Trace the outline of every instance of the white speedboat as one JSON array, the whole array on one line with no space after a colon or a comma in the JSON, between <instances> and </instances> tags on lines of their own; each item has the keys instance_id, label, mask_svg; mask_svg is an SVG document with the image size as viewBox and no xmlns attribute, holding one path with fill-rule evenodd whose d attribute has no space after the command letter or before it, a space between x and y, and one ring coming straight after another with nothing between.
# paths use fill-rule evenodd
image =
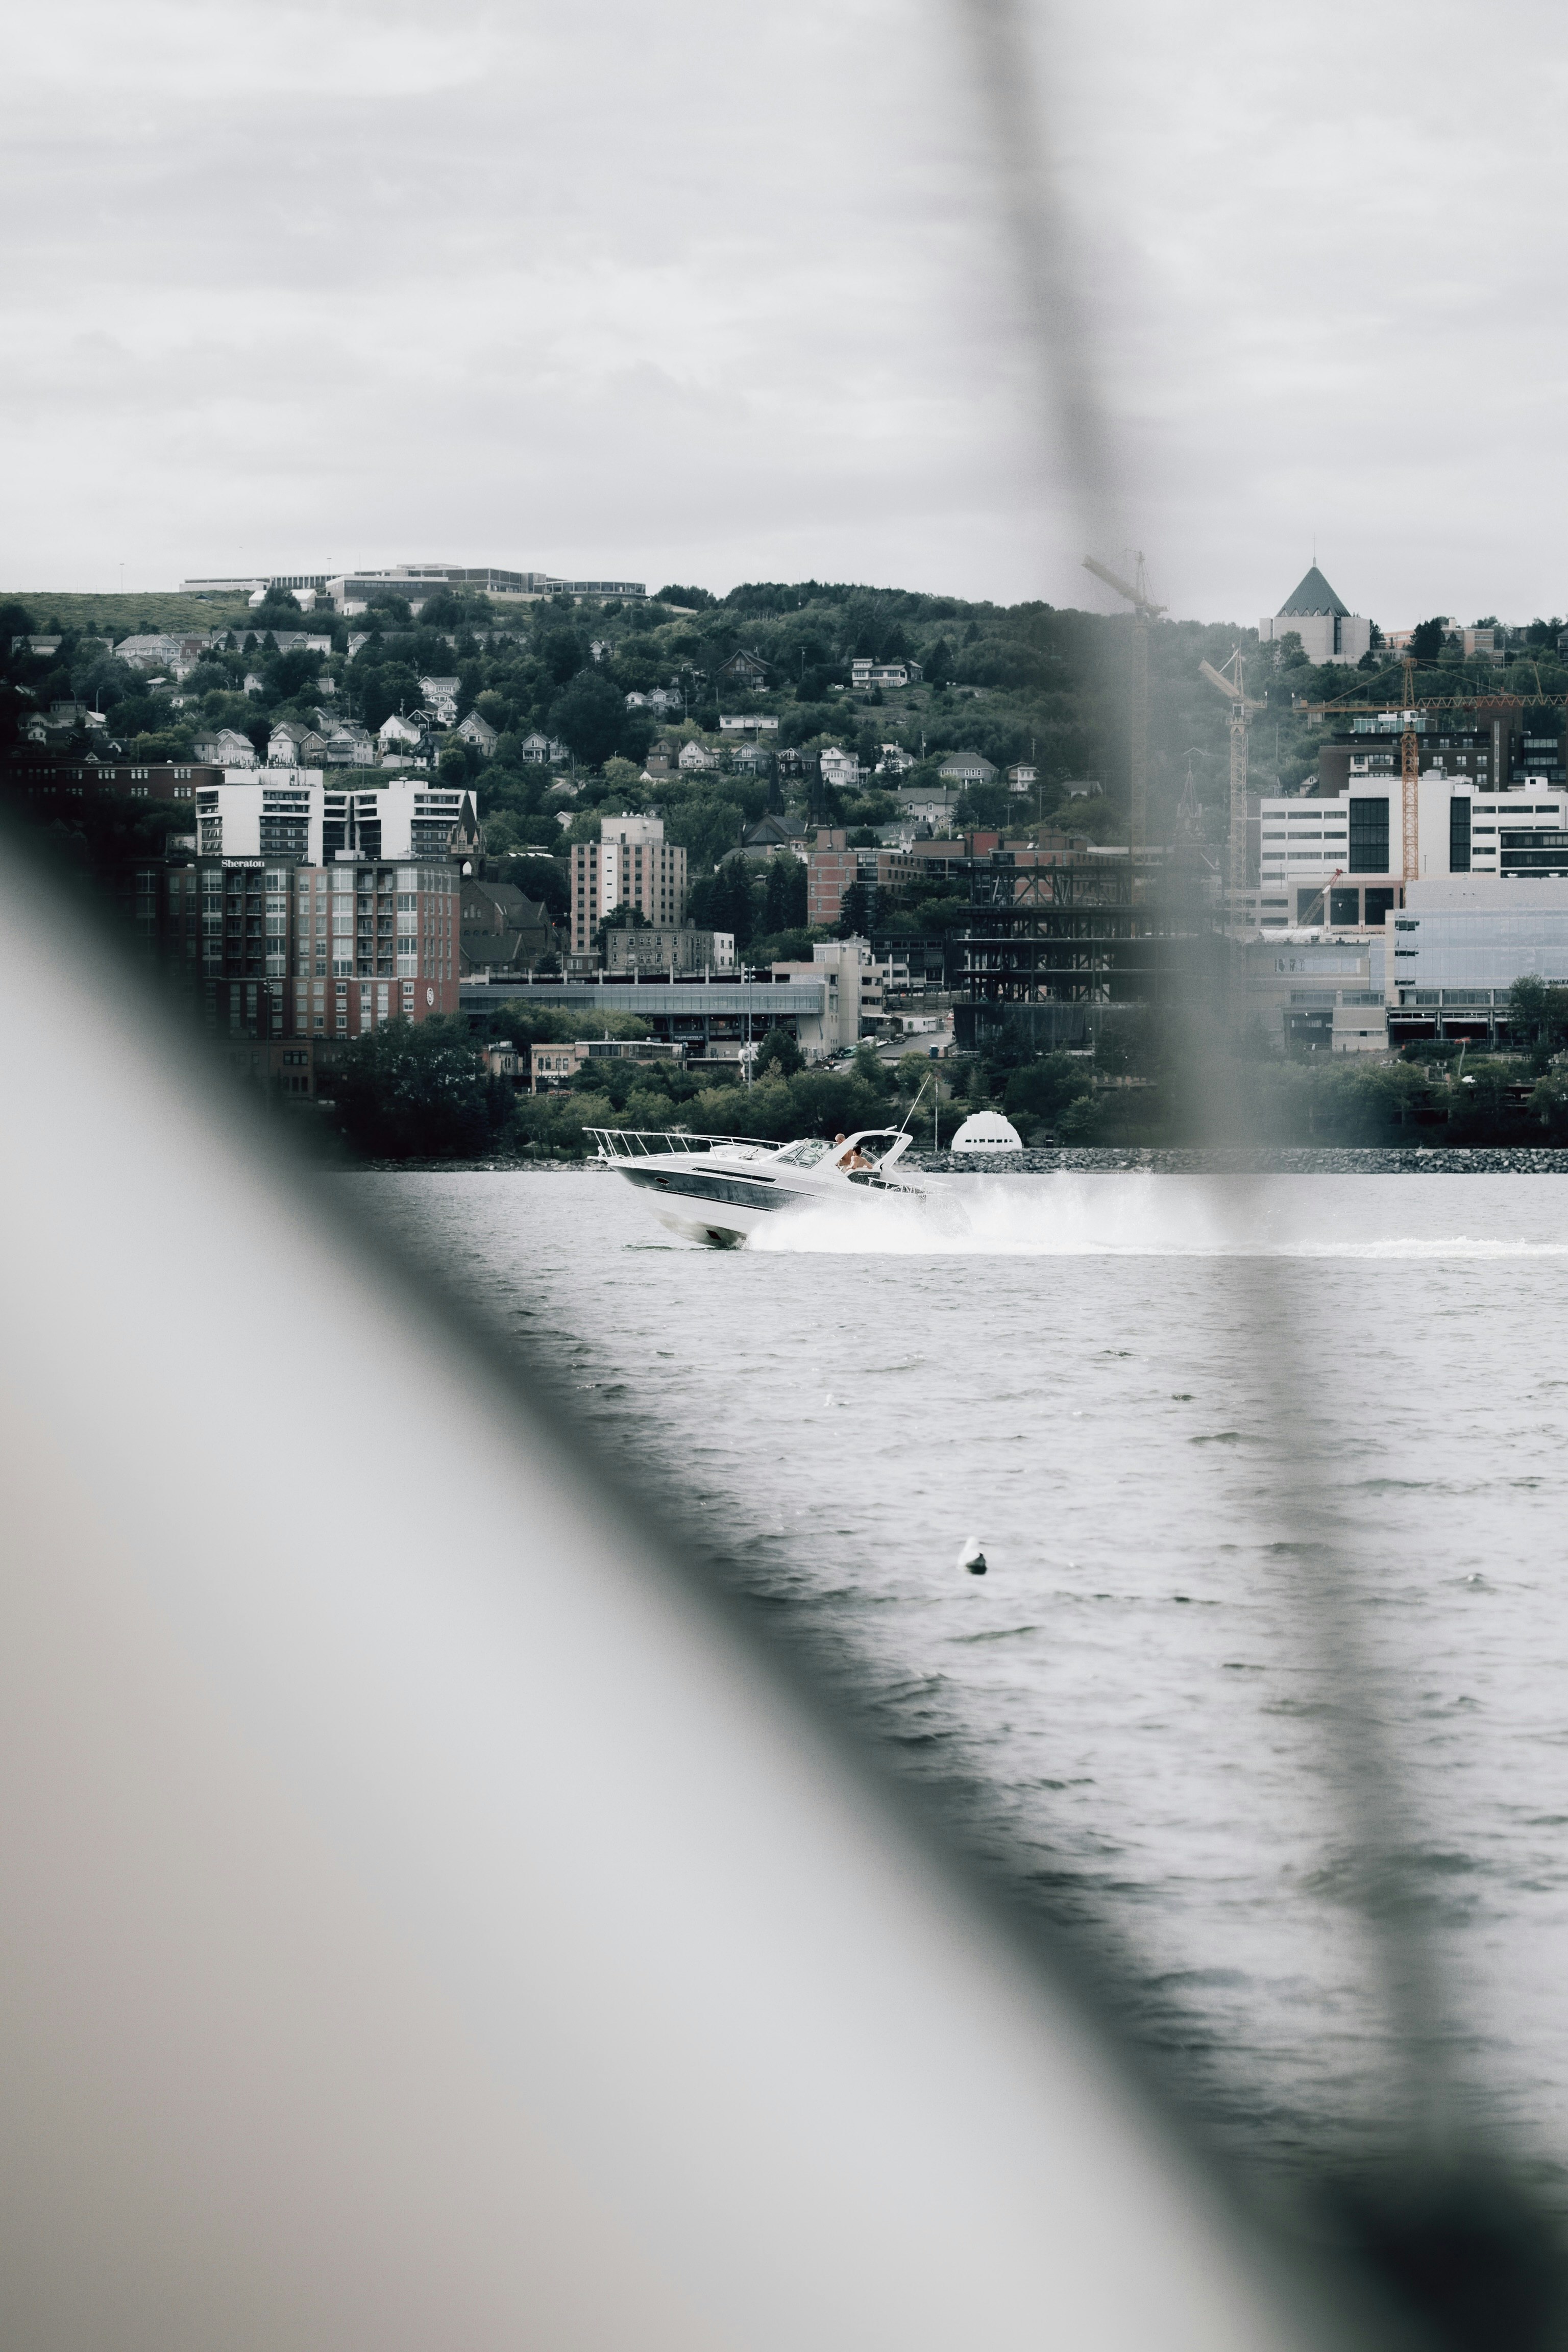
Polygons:
<instances>
[{"instance_id":1,"label":"white speedboat","mask_svg":"<svg viewBox=\"0 0 1568 2352\"><path fill-rule=\"evenodd\" d=\"M773 1216L800 1205L889 1193L920 1194L926 1189L917 1181L894 1181L889 1173L912 1139L903 1129L867 1129L830 1141L813 1137L784 1144L744 1137L590 1128L602 1160L645 1195L655 1215L668 1229L712 1247L736 1247Z\"/></svg>"}]
</instances>

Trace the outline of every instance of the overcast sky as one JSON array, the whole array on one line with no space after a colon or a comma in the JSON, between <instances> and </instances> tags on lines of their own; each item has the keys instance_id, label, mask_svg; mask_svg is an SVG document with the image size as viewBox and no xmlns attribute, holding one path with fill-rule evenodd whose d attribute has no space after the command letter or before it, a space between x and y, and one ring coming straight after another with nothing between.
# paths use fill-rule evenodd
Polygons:
<instances>
[{"instance_id":1,"label":"overcast sky","mask_svg":"<svg viewBox=\"0 0 1568 2352\"><path fill-rule=\"evenodd\" d=\"M184 576L436 559L705 583L816 575L1011 600L1109 604L1078 566L1089 534L1144 547L1154 590L1180 615L1249 621L1280 604L1313 552L1352 607L1395 626L1436 612L1521 617L1568 608L1559 543L1564 476L1562 139L1568 32L1545 0L1241 9L1215 0L1110 0L1031 13L1042 145L1053 163L1121 514L1107 521L1042 425L1038 368L994 168L996 148L959 0L797 0L773 11L717 0L403 4L403 0L55 0L7 17L4 588L169 587Z\"/></svg>"}]
</instances>

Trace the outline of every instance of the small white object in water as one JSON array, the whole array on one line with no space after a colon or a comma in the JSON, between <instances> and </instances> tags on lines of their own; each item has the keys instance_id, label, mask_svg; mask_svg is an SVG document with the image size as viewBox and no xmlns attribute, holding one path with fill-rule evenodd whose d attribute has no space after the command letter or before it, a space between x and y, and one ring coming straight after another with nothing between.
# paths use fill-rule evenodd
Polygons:
<instances>
[{"instance_id":1,"label":"small white object in water","mask_svg":"<svg viewBox=\"0 0 1568 2352\"><path fill-rule=\"evenodd\" d=\"M987 1561L976 1538L971 1535L966 1540L959 1557L958 1566L973 1576L984 1576L987 1571Z\"/></svg>"}]
</instances>

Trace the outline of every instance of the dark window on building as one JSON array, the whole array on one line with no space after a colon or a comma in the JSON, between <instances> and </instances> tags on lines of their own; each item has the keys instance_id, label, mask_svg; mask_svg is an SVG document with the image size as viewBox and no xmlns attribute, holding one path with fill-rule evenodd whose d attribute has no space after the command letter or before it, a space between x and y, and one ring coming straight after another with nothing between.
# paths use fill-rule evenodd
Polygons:
<instances>
[{"instance_id":1,"label":"dark window on building","mask_svg":"<svg viewBox=\"0 0 1568 2352\"><path fill-rule=\"evenodd\" d=\"M1364 922L1370 926L1380 924L1395 905L1396 894L1393 887L1367 888L1364 893Z\"/></svg>"},{"instance_id":2,"label":"dark window on building","mask_svg":"<svg viewBox=\"0 0 1568 2352\"><path fill-rule=\"evenodd\" d=\"M1349 870L1353 873L1386 873L1389 869L1389 801L1385 798L1352 798L1349 817Z\"/></svg>"},{"instance_id":3,"label":"dark window on building","mask_svg":"<svg viewBox=\"0 0 1568 2352\"><path fill-rule=\"evenodd\" d=\"M1303 887L1297 890L1297 910L1296 920L1299 926L1310 928L1321 924L1323 919L1323 891L1320 888Z\"/></svg>"},{"instance_id":4,"label":"dark window on building","mask_svg":"<svg viewBox=\"0 0 1568 2352\"><path fill-rule=\"evenodd\" d=\"M1353 925L1359 921L1360 894L1356 888L1336 887L1330 892L1330 923Z\"/></svg>"},{"instance_id":5,"label":"dark window on building","mask_svg":"<svg viewBox=\"0 0 1568 2352\"><path fill-rule=\"evenodd\" d=\"M1470 832L1471 803L1469 797L1456 794L1449 800L1450 814L1449 869L1451 873L1468 873L1470 869Z\"/></svg>"}]
</instances>

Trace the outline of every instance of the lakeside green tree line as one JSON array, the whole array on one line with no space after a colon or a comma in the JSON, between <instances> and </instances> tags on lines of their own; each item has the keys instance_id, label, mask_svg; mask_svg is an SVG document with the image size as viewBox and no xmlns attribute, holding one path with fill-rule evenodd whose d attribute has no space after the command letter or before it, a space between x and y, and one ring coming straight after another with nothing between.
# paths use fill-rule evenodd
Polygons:
<instances>
[{"instance_id":1,"label":"lakeside green tree line","mask_svg":"<svg viewBox=\"0 0 1568 2352\"><path fill-rule=\"evenodd\" d=\"M1026 1146L1131 1148L1225 1145L1416 1148L1559 1147L1568 1144L1568 990L1519 982L1510 1013L1522 1051L1501 1055L1438 1043L1415 1045L1403 1057L1281 1057L1256 1033L1239 1037L1222 1027L1136 1013L1103 1027L1094 1054L996 1054L936 1063L912 1049L890 1067L864 1045L846 1070L806 1070L788 1033L773 1031L760 1044L752 1084L667 1061L591 1060L559 1091L528 1097L489 1076L483 1040L459 1020L390 1025L347 1046L336 1066L332 1123L346 1148L360 1157L572 1159L595 1149L586 1129L607 1127L742 1133L781 1140L909 1119L921 1144L946 1139L967 1112L994 1106L1012 1118ZM571 1015L516 999L490 1011L489 1031L520 1047L586 1036L647 1037L647 1025L631 1017Z\"/></svg>"}]
</instances>

